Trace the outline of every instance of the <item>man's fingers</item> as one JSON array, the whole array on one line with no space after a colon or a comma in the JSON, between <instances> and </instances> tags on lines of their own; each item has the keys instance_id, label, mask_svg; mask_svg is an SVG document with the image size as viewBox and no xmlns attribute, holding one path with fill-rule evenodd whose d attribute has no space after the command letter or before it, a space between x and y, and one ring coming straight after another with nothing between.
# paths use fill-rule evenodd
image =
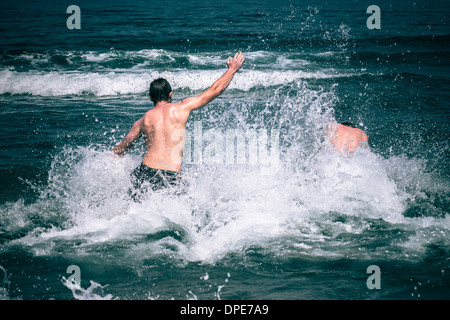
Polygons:
<instances>
[{"instance_id":1,"label":"man's fingers","mask_svg":"<svg viewBox=\"0 0 450 320\"><path fill-rule=\"evenodd\" d=\"M241 52L237 52L235 55L233 60L238 60L236 61L242 62L244 59L244 54Z\"/></svg>"},{"instance_id":2,"label":"man's fingers","mask_svg":"<svg viewBox=\"0 0 450 320\"><path fill-rule=\"evenodd\" d=\"M244 60L244 56L241 52L237 58L237 61L241 66Z\"/></svg>"},{"instance_id":3,"label":"man's fingers","mask_svg":"<svg viewBox=\"0 0 450 320\"><path fill-rule=\"evenodd\" d=\"M244 54L241 52L239 52L239 60L243 61L244 57Z\"/></svg>"}]
</instances>

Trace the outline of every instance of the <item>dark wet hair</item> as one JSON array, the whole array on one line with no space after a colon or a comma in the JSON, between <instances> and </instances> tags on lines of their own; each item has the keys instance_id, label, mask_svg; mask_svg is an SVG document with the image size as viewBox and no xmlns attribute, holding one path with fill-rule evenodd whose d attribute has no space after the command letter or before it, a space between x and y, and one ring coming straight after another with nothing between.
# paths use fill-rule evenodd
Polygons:
<instances>
[{"instance_id":1,"label":"dark wet hair","mask_svg":"<svg viewBox=\"0 0 450 320\"><path fill-rule=\"evenodd\" d=\"M348 126L353 128L357 128L358 127L354 124L350 122L342 122L341 124L345 126Z\"/></svg>"},{"instance_id":2,"label":"dark wet hair","mask_svg":"<svg viewBox=\"0 0 450 320\"><path fill-rule=\"evenodd\" d=\"M152 102L156 104L157 103L161 101L168 101L170 92L172 92L172 89L168 81L162 78L157 78L159 79L154 80L150 85L149 95Z\"/></svg>"}]
</instances>

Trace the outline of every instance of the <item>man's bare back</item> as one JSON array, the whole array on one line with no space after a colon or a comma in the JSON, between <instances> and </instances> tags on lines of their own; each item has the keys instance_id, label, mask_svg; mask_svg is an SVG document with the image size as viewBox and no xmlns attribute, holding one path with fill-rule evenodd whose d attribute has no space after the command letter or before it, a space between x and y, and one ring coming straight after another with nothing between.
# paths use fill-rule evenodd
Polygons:
<instances>
[{"instance_id":1,"label":"man's bare back","mask_svg":"<svg viewBox=\"0 0 450 320\"><path fill-rule=\"evenodd\" d=\"M245 56L241 53L237 53L232 60L230 56L227 60L228 69L209 89L197 96L185 99L177 103L171 103L172 93L171 91L165 99L161 101L152 97L152 86L150 90L150 99L155 102L155 107L151 110L145 113L142 118L136 121L129 133L118 145L114 147L113 152L118 155L123 155L128 151L137 139L141 136L145 139L146 151L143 160L143 164L150 168L177 172L181 172L181 161L184 149L186 124L190 114L193 110L203 107L225 91L235 74L241 68ZM165 79L156 79L163 83L166 87L169 85L164 83Z\"/></svg>"},{"instance_id":2,"label":"man's bare back","mask_svg":"<svg viewBox=\"0 0 450 320\"><path fill-rule=\"evenodd\" d=\"M151 110L145 113L143 117L139 120L140 131L144 138L146 148L146 152L142 161L146 166L157 169L168 170L179 172L181 171L181 161L184 143L186 125L189 115L187 112L183 112L183 108L177 103L165 102L161 102Z\"/></svg>"}]
</instances>

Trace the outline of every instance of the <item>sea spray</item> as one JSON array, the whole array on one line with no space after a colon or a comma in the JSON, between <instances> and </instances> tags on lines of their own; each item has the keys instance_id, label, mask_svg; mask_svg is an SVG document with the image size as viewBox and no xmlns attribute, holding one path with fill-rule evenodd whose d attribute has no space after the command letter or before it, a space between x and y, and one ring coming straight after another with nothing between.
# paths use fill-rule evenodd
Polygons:
<instances>
[{"instance_id":1,"label":"sea spray","mask_svg":"<svg viewBox=\"0 0 450 320\"><path fill-rule=\"evenodd\" d=\"M301 81L278 88L272 98L265 102L262 113L271 117L252 117L250 113L223 113L222 118L207 118L200 123L206 130L212 126L225 135L229 117L236 117L245 130L258 127L279 129L280 168L273 175L262 174L259 164L243 165L190 162L183 167L183 183L179 190L166 190L148 193L142 203L136 203L129 198L130 172L140 163L140 157L133 153L121 158L114 158L111 151L101 146L83 147L66 147L53 158L47 184L42 185L39 198L32 204L16 203L25 214L30 208L48 208L43 214L49 222L57 216L64 222L49 225L31 224L29 233L12 242L29 247L38 255L51 255L55 252L63 252L68 257L93 254L107 243L121 243L122 251L136 263L157 256L166 256L181 264L192 261L214 264L232 254L245 254L247 249L257 246L281 255L294 252L309 256L334 256L361 258L377 256L384 257L384 251L368 246L355 251L349 250L367 236L373 228L399 228L403 231L384 247L397 247L399 257L406 253L412 258L422 253L420 247L408 245L417 225L425 223L424 219L409 219L402 214L407 208L408 191L398 187L390 162L369 150L360 150L351 158L340 157L328 147L323 128L334 119L335 93L320 87L312 87ZM219 102L224 108L229 105L236 110L252 109L259 101L253 92L256 102L247 101L243 104ZM430 223L444 233L447 228L439 219ZM112 258L108 262L121 264L130 261ZM348 241L339 243L341 235L348 235ZM67 249L67 243L76 239L76 244ZM425 245L427 237L418 237ZM26 213L22 220L29 224ZM201 151L208 147L205 142Z\"/></svg>"},{"instance_id":2,"label":"sea spray","mask_svg":"<svg viewBox=\"0 0 450 320\"><path fill-rule=\"evenodd\" d=\"M7 271L0 265L0 271L2 271L3 275L3 277L0 288L0 300L8 300L9 298L8 292L10 287L10 282L8 279Z\"/></svg>"},{"instance_id":3,"label":"sea spray","mask_svg":"<svg viewBox=\"0 0 450 320\"><path fill-rule=\"evenodd\" d=\"M103 289L108 286L103 286L96 282L91 280L90 285L87 289L82 288L80 284L72 282L68 280L64 277L62 277L62 282L66 287L72 291L73 297L77 300L117 300L110 294L104 294ZM95 293L99 291L99 293Z\"/></svg>"}]
</instances>

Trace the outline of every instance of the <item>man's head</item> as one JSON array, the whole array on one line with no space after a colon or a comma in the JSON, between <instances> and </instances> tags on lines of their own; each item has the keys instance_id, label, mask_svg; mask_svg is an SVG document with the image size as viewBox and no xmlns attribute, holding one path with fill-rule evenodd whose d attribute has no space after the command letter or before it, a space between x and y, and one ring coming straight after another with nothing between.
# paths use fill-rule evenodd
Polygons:
<instances>
[{"instance_id":1,"label":"man's head","mask_svg":"<svg viewBox=\"0 0 450 320\"><path fill-rule=\"evenodd\" d=\"M342 122L341 124L345 126L352 127L352 128L356 128L358 127L354 124L350 122Z\"/></svg>"},{"instance_id":2,"label":"man's head","mask_svg":"<svg viewBox=\"0 0 450 320\"><path fill-rule=\"evenodd\" d=\"M166 101L170 102L172 94L172 90L170 85L167 80L166 80L162 78L159 78L151 82L149 93L150 100L156 105L157 103L162 101Z\"/></svg>"}]
</instances>

